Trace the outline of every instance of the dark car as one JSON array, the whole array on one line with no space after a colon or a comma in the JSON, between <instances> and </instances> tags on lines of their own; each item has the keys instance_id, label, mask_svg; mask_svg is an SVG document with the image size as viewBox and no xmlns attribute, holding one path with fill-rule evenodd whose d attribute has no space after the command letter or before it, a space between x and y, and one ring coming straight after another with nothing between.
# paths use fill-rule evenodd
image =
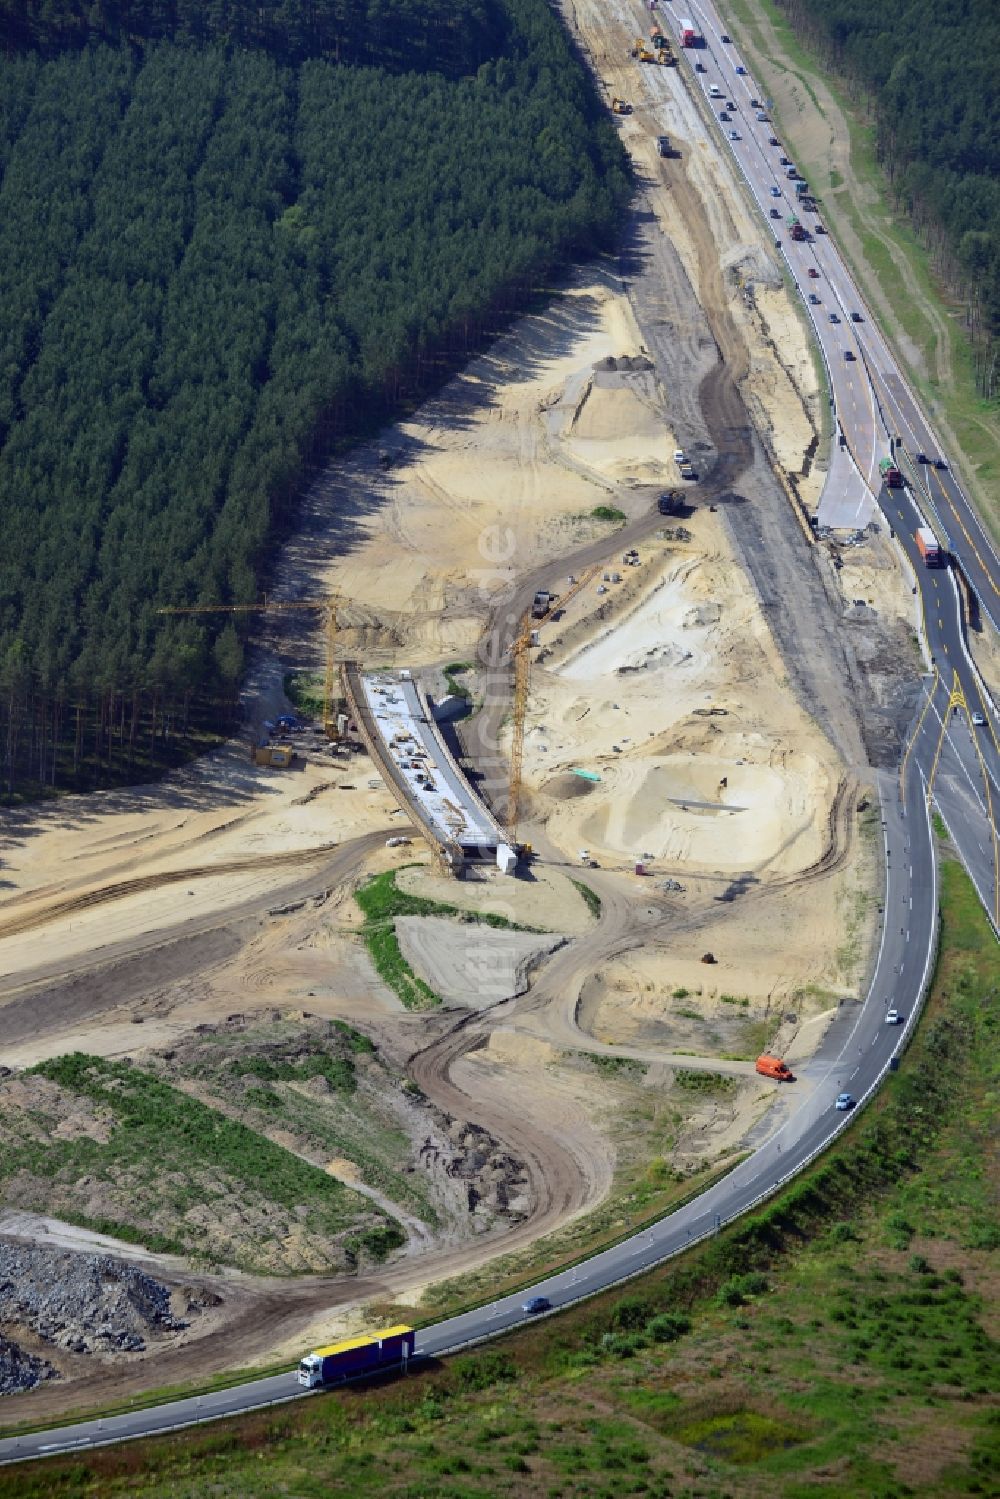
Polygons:
<instances>
[{"instance_id":1,"label":"dark car","mask_svg":"<svg viewBox=\"0 0 1000 1499\"><path fill-rule=\"evenodd\" d=\"M854 323L859 324L863 322L862 315L856 311L852 311L850 315L851 321Z\"/></svg>"},{"instance_id":2,"label":"dark car","mask_svg":"<svg viewBox=\"0 0 1000 1499\"><path fill-rule=\"evenodd\" d=\"M668 135L659 135L657 138L657 148L658 154L662 157L669 157L671 153L670 138Z\"/></svg>"},{"instance_id":3,"label":"dark car","mask_svg":"<svg viewBox=\"0 0 1000 1499\"><path fill-rule=\"evenodd\" d=\"M721 43L726 44L731 44L731 39L728 34L723 33L720 38Z\"/></svg>"},{"instance_id":4,"label":"dark car","mask_svg":"<svg viewBox=\"0 0 1000 1499\"><path fill-rule=\"evenodd\" d=\"M839 324L840 321L838 313L832 312L829 315L829 320L831 324Z\"/></svg>"},{"instance_id":5,"label":"dark car","mask_svg":"<svg viewBox=\"0 0 1000 1499\"><path fill-rule=\"evenodd\" d=\"M928 457L925 452L918 452L916 455L916 462L919 464L924 465L929 462Z\"/></svg>"},{"instance_id":6,"label":"dark car","mask_svg":"<svg viewBox=\"0 0 1000 1499\"><path fill-rule=\"evenodd\" d=\"M935 469L942 471L947 471L948 466L945 460L939 457L940 458L935 459L934 464Z\"/></svg>"},{"instance_id":7,"label":"dark car","mask_svg":"<svg viewBox=\"0 0 1000 1499\"><path fill-rule=\"evenodd\" d=\"M776 220L781 218L781 214L779 209L774 208L770 208L770 217Z\"/></svg>"},{"instance_id":8,"label":"dark car","mask_svg":"<svg viewBox=\"0 0 1000 1499\"><path fill-rule=\"evenodd\" d=\"M844 358L845 362L855 362L855 357L854 352L848 349L844 353Z\"/></svg>"},{"instance_id":9,"label":"dark car","mask_svg":"<svg viewBox=\"0 0 1000 1499\"><path fill-rule=\"evenodd\" d=\"M773 147L780 147L780 142L778 138L773 135L769 137L769 144Z\"/></svg>"},{"instance_id":10,"label":"dark car","mask_svg":"<svg viewBox=\"0 0 1000 1499\"><path fill-rule=\"evenodd\" d=\"M538 1295L531 1297L522 1304L522 1311L528 1314L538 1314L547 1311L551 1309L551 1301L545 1296Z\"/></svg>"},{"instance_id":11,"label":"dark car","mask_svg":"<svg viewBox=\"0 0 1000 1499\"><path fill-rule=\"evenodd\" d=\"M704 74L706 71L705 65L701 61L696 61L694 66L696 72Z\"/></svg>"},{"instance_id":12,"label":"dark car","mask_svg":"<svg viewBox=\"0 0 1000 1499\"><path fill-rule=\"evenodd\" d=\"M820 300L817 294L811 291L808 296L808 300L811 305L819 305Z\"/></svg>"},{"instance_id":13,"label":"dark car","mask_svg":"<svg viewBox=\"0 0 1000 1499\"><path fill-rule=\"evenodd\" d=\"M731 116L729 112L725 110L719 112L719 120L723 122L728 122L731 120Z\"/></svg>"}]
</instances>

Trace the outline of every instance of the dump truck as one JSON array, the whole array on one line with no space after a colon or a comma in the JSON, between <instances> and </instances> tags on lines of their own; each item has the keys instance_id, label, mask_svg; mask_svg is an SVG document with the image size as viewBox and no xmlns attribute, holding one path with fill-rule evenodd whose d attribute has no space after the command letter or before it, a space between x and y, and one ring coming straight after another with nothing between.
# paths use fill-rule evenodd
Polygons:
<instances>
[{"instance_id":1,"label":"dump truck","mask_svg":"<svg viewBox=\"0 0 1000 1499\"><path fill-rule=\"evenodd\" d=\"M681 46L688 48L697 48L703 44L703 39L689 18L683 18L679 23Z\"/></svg>"},{"instance_id":2,"label":"dump truck","mask_svg":"<svg viewBox=\"0 0 1000 1499\"><path fill-rule=\"evenodd\" d=\"M298 1385L310 1389L337 1383L384 1369L404 1366L413 1355L415 1334L412 1328L399 1324L373 1336L355 1337L315 1350L300 1361L298 1372Z\"/></svg>"},{"instance_id":3,"label":"dump truck","mask_svg":"<svg viewBox=\"0 0 1000 1499\"><path fill-rule=\"evenodd\" d=\"M941 567L945 565L945 557L934 533L929 527L923 526L917 528L915 535L916 546L927 568Z\"/></svg>"},{"instance_id":4,"label":"dump truck","mask_svg":"<svg viewBox=\"0 0 1000 1499\"><path fill-rule=\"evenodd\" d=\"M538 590L534 596L531 612L532 618L541 619L545 617L550 610L552 599L551 593L545 590Z\"/></svg>"},{"instance_id":5,"label":"dump truck","mask_svg":"<svg viewBox=\"0 0 1000 1499\"><path fill-rule=\"evenodd\" d=\"M903 475L891 458L883 458L879 464L879 474L888 488L903 488Z\"/></svg>"},{"instance_id":6,"label":"dump truck","mask_svg":"<svg viewBox=\"0 0 1000 1499\"><path fill-rule=\"evenodd\" d=\"M660 494L657 503L658 512L662 515L671 515L678 514L684 507L683 497L678 490L669 490Z\"/></svg>"},{"instance_id":7,"label":"dump truck","mask_svg":"<svg viewBox=\"0 0 1000 1499\"><path fill-rule=\"evenodd\" d=\"M783 1060L767 1054L763 1054L757 1058L755 1066L758 1074L780 1081L794 1081L794 1076Z\"/></svg>"}]
</instances>

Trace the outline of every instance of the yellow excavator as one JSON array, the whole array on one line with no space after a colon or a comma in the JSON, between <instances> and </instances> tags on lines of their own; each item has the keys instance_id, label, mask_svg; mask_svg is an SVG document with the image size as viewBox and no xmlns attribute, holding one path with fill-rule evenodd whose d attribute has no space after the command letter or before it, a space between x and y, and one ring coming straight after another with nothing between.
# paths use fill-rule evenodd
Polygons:
<instances>
[{"instance_id":1,"label":"yellow excavator","mask_svg":"<svg viewBox=\"0 0 1000 1499\"><path fill-rule=\"evenodd\" d=\"M612 112L617 115L630 115L632 112L632 107L630 103L623 99L617 97L613 97L611 103Z\"/></svg>"},{"instance_id":2,"label":"yellow excavator","mask_svg":"<svg viewBox=\"0 0 1000 1499\"><path fill-rule=\"evenodd\" d=\"M642 38L637 38L631 50L630 55L641 62L646 63L655 63L657 60L656 54L650 49Z\"/></svg>"}]
</instances>

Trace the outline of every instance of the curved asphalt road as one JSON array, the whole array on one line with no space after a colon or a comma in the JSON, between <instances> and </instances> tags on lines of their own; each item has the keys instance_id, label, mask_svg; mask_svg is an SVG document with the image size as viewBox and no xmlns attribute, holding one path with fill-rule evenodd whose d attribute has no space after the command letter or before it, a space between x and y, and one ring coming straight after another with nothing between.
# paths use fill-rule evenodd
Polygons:
<instances>
[{"instance_id":1,"label":"curved asphalt road","mask_svg":"<svg viewBox=\"0 0 1000 1499\"><path fill-rule=\"evenodd\" d=\"M831 322L809 305L830 371L840 429L857 470L871 489L912 564L921 596L933 666L898 779L882 772L879 779L887 879L880 948L868 997L863 1007L844 1006L817 1055L803 1070L814 1086L781 1128L729 1174L688 1205L640 1233L531 1288L558 1309L634 1276L705 1238L770 1195L827 1146L852 1117L834 1110L836 1094L849 1090L861 1104L872 1094L911 1032L929 977L936 937L938 887L926 789L934 778L935 797L995 923L997 902L997 838L993 815L998 796L1000 760L993 709L965 652L960 597L951 572L923 569L911 537L921 518L910 493L881 489L876 466L887 450L884 411L922 451L939 451L872 323ZM0 1440L0 1464L72 1452L234 1415L301 1397L294 1371L139 1411ZM730 143L762 208L770 209L770 186L781 184L768 124L753 120L753 83L735 73L736 51L718 40L722 28L713 11L689 1L685 8L702 27L710 46L697 54L709 70L695 80L724 87L727 98L742 101L741 141ZM936 473L924 475L940 506L956 520L946 537L988 613L1000 564L954 478ZM524 1321L523 1291L419 1331L416 1354L433 1357L494 1336ZM807 264L821 264L838 306L847 313L862 306L827 236L810 244L785 246L787 259L808 290ZM883 1014L891 1004L904 1012L903 1027L886 1027ZM974 707L988 719L986 731L969 729L968 714ZM848 346L857 354L852 362L842 356Z\"/></svg>"}]
</instances>

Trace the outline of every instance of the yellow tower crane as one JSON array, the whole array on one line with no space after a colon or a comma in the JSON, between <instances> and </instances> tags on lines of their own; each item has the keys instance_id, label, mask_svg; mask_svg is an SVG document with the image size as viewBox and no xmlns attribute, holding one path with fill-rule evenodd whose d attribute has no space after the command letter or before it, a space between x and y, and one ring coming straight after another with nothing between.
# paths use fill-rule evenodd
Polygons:
<instances>
[{"instance_id":1,"label":"yellow tower crane","mask_svg":"<svg viewBox=\"0 0 1000 1499\"><path fill-rule=\"evenodd\" d=\"M517 635L511 647L514 671L512 718L512 733L506 818L507 830L511 846L516 848L522 785L522 770L525 724L530 681L531 661L529 653L532 633L550 618L555 611L564 609L569 600L583 588L600 569L601 564L593 564L571 583L565 593L553 599L547 612L539 618L533 618L530 610L525 611L521 619Z\"/></svg>"},{"instance_id":2,"label":"yellow tower crane","mask_svg":"<svg viewBox=\"0 0 1000 1499\"><path fill-rule=\"evenodd\" d=\"M313 600L283 601L265 599L259 603L235 605L176 606L159 608L156 613L172 615L265 613L284 613L309 610L326 612L326 650L323 703L323 726L328 738L335 741L340 737L332 707L335 666L335 651L337 632L337 611L340 601L335 595L323 599Z\"/></svg>"}]
</instances>

